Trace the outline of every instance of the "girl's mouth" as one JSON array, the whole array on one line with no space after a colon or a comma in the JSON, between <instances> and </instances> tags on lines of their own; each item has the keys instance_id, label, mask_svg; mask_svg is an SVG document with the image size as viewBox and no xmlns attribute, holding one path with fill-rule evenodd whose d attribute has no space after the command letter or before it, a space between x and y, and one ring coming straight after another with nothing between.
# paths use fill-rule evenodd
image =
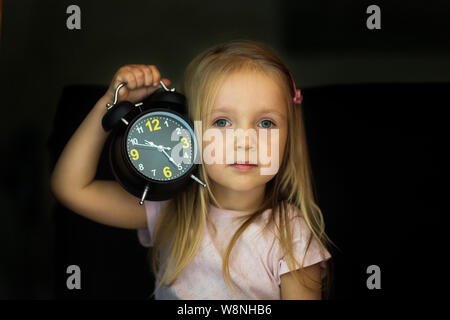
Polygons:
<instances>
[{"instance_id":1,"label":"girl's mouth","mask_svg":"<svg viewBox=\"0 0 450 320\"><path fill-rule=\"evenodd\" d=\"M241 164L236 163L231 165L232 167L240 171L247 171L252 170L252 169L257 167L257 165L255 164L249 164L245 163Z\"/></svg>"}]
</instances>

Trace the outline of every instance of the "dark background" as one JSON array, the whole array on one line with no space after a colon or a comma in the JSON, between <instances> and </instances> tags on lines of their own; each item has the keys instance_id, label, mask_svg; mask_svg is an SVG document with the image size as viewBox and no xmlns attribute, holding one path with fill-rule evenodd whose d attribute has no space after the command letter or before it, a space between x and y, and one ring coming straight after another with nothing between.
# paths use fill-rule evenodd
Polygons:
<instances>
[{"instance_id":1,"label":"dark background","mask_svg":"<svg viewBox=\"0 0 450 320\"><path fill-rule=\"evenodd\" d=\"M448 1L306 1L116 1L3 1L0 62L0 82L2 121L0 138L3 151L1 159L0 299L146 299L154 285L146 263L147 250L139 245L135 231L106 227L67 211L56 202L49 191L49 176L57 156L67 140L100 96L118 68L125 64L154 64L176 87L188 62L207 47L226 40L244 38L266 42L277 51L293 73L298 87L303 89L306 126L319 205L324 212L328 234L341 250L332 249L335 265L335 278L332 299L368 299L432 298L442 286L443 228L443 151L448 148L444 135L447 122L444 116L450 90L450 17ZM82 274L82 290L70 291L65 288L66 268L73 263L81 267ZM366 8L373 3L381 7L381 30L366 29ZM81 30L68 30L66 8L74 3L81 8ZM381 290L368 290L366 268L373 263L381 268ZM107 165L99 165L98 176L107 177L110 173Z\"/></svg>"}]
</instances>

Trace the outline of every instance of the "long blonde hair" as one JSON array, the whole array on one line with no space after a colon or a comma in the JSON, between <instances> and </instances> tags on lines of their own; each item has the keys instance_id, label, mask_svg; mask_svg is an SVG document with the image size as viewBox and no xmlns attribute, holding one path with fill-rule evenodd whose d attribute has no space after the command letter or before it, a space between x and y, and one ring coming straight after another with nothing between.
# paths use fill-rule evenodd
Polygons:
<instances>
[{"instance_id":1,"label":"long blonde hair","mask_svg":"<svg viewBox=\"0 0 450 320\"><path fill-rule=\"evenodd\" d=\"M308 248L313 236L325 249L332 243L325 233L325 226L322 213L314 199L311 170L303 122L302 105L294 105L292 99L294 92L288 69L274 51L264 44L249 40L234 40L211 47L203 52L191 61L184 73L181 91L186 97L188 105L188 115L192 121L202 120L203 133L206 127L205 115L208 109L212 107L216 95L227 76L234 72L243 70L261 72L276 77L284 94L288 108L288 135L282 163L278 172L266 185L264 200L257 210L245 216L243 222L232 237L223 260L223 277L228 286L233 289L232 281L229 270L229 258L234 245L245 229L267 209L272 209L272 214L266 226L275 225L280 246L284 251L286 261L290 271L303 267L304 256L300 265L294 256L292 233L290 226L291 219L288 215L288 205L298 209L311 232L308 241ZM208 214L209 203L221 208L209 186L210 182L204 166L200 165L194 174L207 184L206 189L197 183L191 183L188 188L168 201L167 205L161 212L155 224L153 251L151 255L153 272L157 280L159 270L164 270L155 288L153 294L164 284L170 286L185 267L189 264L196 254L200 246L205 228L210 223L215 228ZM326 281L327 285L323 291L328 296L330 281ZM324 280L329 279L329 271ZM296 282L301 279L295 275ZM162 251L166 252L166 256L162 256Z\"/></svg>"}]
</instances>

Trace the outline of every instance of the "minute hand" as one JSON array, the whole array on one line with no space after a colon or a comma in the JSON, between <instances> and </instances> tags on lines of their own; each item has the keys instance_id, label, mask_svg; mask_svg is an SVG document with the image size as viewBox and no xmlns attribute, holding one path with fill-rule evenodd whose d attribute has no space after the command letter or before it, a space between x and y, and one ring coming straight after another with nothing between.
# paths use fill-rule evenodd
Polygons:
<instances>
[{"instance_id":1,"label":"minute hand","mask_svg":"<svg viewBox=\"0 0 450 320\"><path fill-rule=\"evenodd\" d=\"M177 164L173 159L172 157L167 154L165 150L161 148L162 149L157 149L160 151L165 154L170 161L176 166L177 166L179 170L182 170L182 168L181 164Z\"/></svg>"},{"instance_id":2,"label":"minute hand","mask_svg":"<svg viewBox=\"0 0 450 320\"><path fill-rule=\"evenodd\" d=\"M144 144L134 143L133 146L136 146L148 148L159 148L158 146L154 145L145 144L144 146ZM161 147L168 150L171 150L171 148L169 147Z\"/></svg>"},{"instance_id":3,"label":"minute hand","mask_svg":"<svg viewBox=\"0 0 450 320\"><path fill-rule=\"evenodd\" d=\"M158 148L159 149L166 149L170 150L171 148L160 145L155 145L152 141L144 140L149 146Z\"/></svg>"}]
</instances>

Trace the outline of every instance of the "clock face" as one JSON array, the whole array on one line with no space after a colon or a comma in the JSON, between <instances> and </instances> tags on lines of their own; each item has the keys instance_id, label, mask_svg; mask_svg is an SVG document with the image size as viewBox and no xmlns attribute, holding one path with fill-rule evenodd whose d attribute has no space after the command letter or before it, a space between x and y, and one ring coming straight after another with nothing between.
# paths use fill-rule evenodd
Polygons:
<instances>
[{"instance_id":1,"label":"clock face","mask_svg":"<svg viewBox=\"0 0 450 320\"><path fill-rule=\"evenodd\" d=\"M128 158L135 169L144 176L151 179L161 181L170 181L178 178L182 176L194 165L195 155L197 151L197 144L194 133L191 126L181 117L174 113L163 111L152 111L142 115L135 121L131 124L126 136L126 147Z\"/></svg>"}]
</instances>

